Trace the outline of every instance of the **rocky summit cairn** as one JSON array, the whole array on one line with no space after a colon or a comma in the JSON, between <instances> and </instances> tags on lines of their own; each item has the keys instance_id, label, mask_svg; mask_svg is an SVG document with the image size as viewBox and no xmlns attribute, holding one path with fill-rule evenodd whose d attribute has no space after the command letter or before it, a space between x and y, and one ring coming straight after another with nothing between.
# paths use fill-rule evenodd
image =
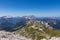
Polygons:
<instances>
[{"instance_id":1,"label":"rocky summit cairn","mask_svg":"<svg viewBox=\"0 0 60 40\"><path fill-rule=\"evenodd\" d=\"M20 35L13 32L12 32L0 31L0 40L31 40L31 39L24 37Z\"/></svg>"}]
</instances>

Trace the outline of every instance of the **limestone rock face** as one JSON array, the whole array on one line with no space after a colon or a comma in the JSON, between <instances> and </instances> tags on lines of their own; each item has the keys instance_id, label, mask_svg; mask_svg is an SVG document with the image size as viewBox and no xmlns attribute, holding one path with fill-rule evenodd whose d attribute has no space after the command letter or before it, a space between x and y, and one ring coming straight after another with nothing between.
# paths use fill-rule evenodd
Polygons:
<instances>
[{"instance_id":1,"label":"limestone rock face","mask_svg":"<svg viewBox=\"0 0 60 40\"><path fill-rule=\"evenodd\" d=\"M32 40L29 38L27 38L18 34L12 32L0 31L0 40Z\"/></svg>"},{"instance_id":2,"label":"limestone rock face","mask_svg":"<svg viewBox=\"0 0 60 40\"><path fill-rule=\"evenodd\" d=\"M50 37L52 38L48 40L60 40L60 37ZM44 38L42 39L40 40L47 40Z\"/></svg>"},{"instance_id":3,"label":"limestone rock face","mask_svg":"<svg viewBox=\"0 0 60 40\"><path fill-rule=\"evenodd\" d=\"M60 40L60 37L53 37L49 40Z\"/></svg>"}]
</instances>

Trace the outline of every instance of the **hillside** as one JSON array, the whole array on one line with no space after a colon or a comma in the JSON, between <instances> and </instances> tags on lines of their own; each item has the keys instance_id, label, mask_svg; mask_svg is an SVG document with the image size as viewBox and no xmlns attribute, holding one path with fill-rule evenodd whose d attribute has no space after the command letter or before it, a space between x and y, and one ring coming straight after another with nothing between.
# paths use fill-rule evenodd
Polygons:
<instances>
[{"instance_id":1,"label":"hillside","mask_svg":"<svg viewBox=\"0 0 60 40\"><path fill-rule=\"evenodd\" d=\"M47 40L48 40L52 37L60 37L60 30L54 30L50 25L49 27L48 23L41 21L29 21L26 26L20 29L19 29L16 31L17 33L29 38L32 38L32 40L40 40L44 38Z\"/></svg>"}]
</instances>

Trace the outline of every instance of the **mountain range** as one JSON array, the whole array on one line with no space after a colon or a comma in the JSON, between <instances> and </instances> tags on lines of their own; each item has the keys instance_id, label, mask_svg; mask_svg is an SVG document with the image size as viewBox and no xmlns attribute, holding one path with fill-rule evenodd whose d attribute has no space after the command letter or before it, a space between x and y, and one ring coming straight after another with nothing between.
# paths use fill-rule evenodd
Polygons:
<instances>
[{"instance_id":1,"label":"mountain range","mask_svg":"<svg viewBox=\"0 0 60 40\"><path fill-rule=\"evenodd\" d=\"M32 15L33 16L28 16L18 17L6 16L4 16L0 17L0 29L7 30L11 30L15 29L20 28L27 24L27 22L31 20L36 21L36 20L41 21L48 23L48 25L49 25L55 29L60 29L60 17L53 18L45 17L36 17Z\"/></svg>"}]
</instances>

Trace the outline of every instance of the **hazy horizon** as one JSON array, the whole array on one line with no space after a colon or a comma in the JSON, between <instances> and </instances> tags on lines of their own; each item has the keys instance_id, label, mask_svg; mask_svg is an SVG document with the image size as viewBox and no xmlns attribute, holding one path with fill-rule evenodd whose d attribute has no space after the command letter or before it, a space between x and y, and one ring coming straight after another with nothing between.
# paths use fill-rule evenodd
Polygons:
<instances>
[{"instance_id":1,"label":"hazy horizon","mask_svg":"<svg viewBox=\"0 0 60 40\"><path fill-rule=\"evenodd\" d=\"M39 17L60 17L60 1L58 0L0 0L0 16L9 16L7 15L14 16L20 16L33 15Z\"/></svg>"}]
</instances>

